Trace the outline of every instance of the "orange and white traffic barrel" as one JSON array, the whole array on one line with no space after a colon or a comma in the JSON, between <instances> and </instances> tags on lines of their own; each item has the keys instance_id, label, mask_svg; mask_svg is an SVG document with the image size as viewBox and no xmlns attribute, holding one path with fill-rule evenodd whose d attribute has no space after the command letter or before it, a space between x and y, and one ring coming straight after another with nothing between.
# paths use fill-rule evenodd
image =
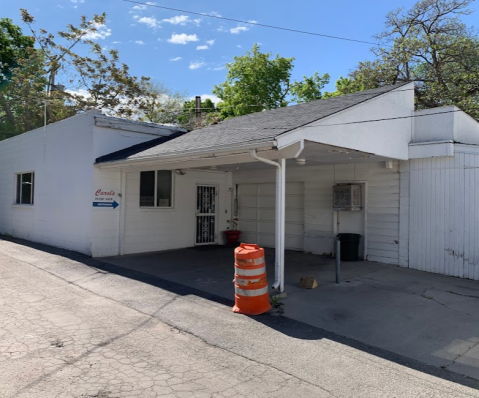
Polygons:
<instances>
[{"instance_id":1,"label":"orange and white traffic barrel","mask_svg":"<svg viewBox=\"0 0 479 398\"><path fill-rule=\"evenodd\" d=\"M233 311L239 313L250 315L258 315L269 311L271 307L269 297L265 260L264 257L264 249L255 244L242 244L235 249L235 275L234 279L235 293L235 304Z\"/></svg>"}]
</instances>

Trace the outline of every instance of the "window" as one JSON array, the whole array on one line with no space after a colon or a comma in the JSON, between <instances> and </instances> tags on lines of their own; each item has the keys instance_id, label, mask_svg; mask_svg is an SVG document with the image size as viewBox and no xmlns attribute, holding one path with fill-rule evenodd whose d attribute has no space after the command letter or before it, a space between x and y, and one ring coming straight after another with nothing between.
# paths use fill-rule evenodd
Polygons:
<instances>
[{"instance_id":1,"label":"window","mask_svg":"<svg viewBox=\"0 0 479 398\"><path fill-rule=\"evenodd\" d=\"M172 186L173 180L172 171L168 170L161 170L157 171L146 171L140 173L140 207L151 207L168 208L173 206L172 201L172 193L173 191Z\"/></svg>"},{"instance_id":2,"label":"window","mask_svg":"<svg viewBox=\"0 0 479 398\"><path fill-rule=\"evenodd\" d=\"M21 204L34 205L34 172L29 173L25 173L17 174L16 187L16 204Z\"/></svg>"}]
</instances>

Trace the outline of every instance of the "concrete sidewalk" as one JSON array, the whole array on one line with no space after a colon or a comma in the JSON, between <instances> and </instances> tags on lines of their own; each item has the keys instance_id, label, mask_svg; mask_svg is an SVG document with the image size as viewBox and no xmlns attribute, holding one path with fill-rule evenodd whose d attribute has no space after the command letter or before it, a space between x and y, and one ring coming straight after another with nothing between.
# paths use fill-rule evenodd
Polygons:
<instances>
[{"instance_id":1,"label":"concrete sidewalk","mask_svg":"<svg viewBox=\"0 0 479 398\"><path fill-rule=\"evenodd\" d=\"M371 262L342 263L342 282L339 286L334 283L335 273L334 261L329 258L289 251L286 255L286 291L288 296L284 301L284 316L317 327L429 364L479 379L479 282L448 277ZM157 276L230 299L234 293L232 284L233 268L232 249L219 247L210 249L186 249L144 254L123 256L101 259L115 265ZM297 284L301 276L314 276L319 284L319 288L312 290L299 289ZM266 250L269 283L274 276L274 251Z\"/></svg>"}]
</instances>

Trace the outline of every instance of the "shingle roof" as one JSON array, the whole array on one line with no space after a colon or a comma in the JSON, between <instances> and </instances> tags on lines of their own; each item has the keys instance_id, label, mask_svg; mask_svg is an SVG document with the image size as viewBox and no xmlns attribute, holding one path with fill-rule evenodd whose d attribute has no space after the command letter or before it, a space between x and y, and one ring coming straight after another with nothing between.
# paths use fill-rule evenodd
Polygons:
<instances>
[{"instance_id":1,"label":"shingle roof","mask_svg":"<svg viewBox=\"0 0 479 398\"><path fill-rule=\"evenodd\" d=\"M178 131L168 136L162 136L149 141L143 142L123 149L97 158L95 163L102 163L115 161L127 159L133 155L140 153L174 139L178 137L187 133L187 132Z\"/></svg>"},{"instance_id":2,"label":"shingle roof","mask_svg":"<svg viewBox=\"0 0 479 398\"><path fill-rule=\"evenodd\" d=\"M218 124L195 130L154 146L135 152L128 152L128 156L114 159L132 160L146 157L181 154L190 151L201 151L213 147L217 147L259 143L272 141L280 135L354 106L389 92L407 84L407 82L379 88L306 103L232 118ZM102 159L101 163L107 161Z\"/></svg>"}]
</instances>

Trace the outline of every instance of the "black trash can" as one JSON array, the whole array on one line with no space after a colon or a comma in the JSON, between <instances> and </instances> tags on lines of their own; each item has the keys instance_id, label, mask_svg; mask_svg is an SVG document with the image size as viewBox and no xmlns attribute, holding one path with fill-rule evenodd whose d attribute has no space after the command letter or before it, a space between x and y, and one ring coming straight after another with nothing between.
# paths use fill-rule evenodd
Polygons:
<instances>
[{"instance_id":1,"label":"black trash can","mask_svg":"<svg viewBox=\"0 0 479 398\"><path fill-rule=\"evenodd\" d=\"M359 245L361 234L345 233L341 233L337 235L340 241L340 261L358 261L359 257Z\"/></svg>"}]
</instances>

